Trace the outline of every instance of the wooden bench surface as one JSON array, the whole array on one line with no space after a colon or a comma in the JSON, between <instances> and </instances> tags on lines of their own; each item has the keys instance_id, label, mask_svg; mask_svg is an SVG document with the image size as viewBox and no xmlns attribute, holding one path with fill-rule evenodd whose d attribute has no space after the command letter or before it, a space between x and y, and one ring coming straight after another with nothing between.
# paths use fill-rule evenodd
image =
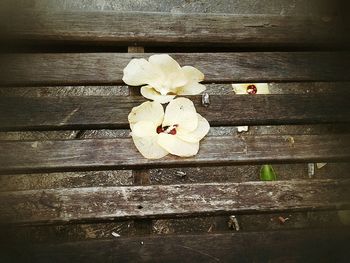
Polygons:
<instances>
[{"instance_id":1,"label":"wooden bench surface","mask_svg":"<svg viewBox=\"0 0 350 263\"><path fill-rule=\"evenodd\" d=\"M202 141L198 155L190 158L180 158L169 156L159 160L146 160L138 153L129 136L110 138L56 139L0 140L0 175L8 177L31 177L30 173L74 173L123 169L132 169L133 186L72 187L0 191L0 226L41 227L37 225L55 225L91 223L133 219L140 224L139 229L152 227L151 220L213 216L228 216L234 214L292 213L296 211L336 211L350 208L349 179L330 175L324 179L281 180L273 182L232 182L184 183L149 185L150 169L189 167L208 173L207 166L253 165L271 163L349 162L350 158L349 109L350 62L348 27L339 15L324 16L189 14L138 12L35 11L26 14L12 24L12 37L39 48L34 51L0 56L6 64L0 88L2 93L8 95L0 97L0 132L31 132L98 129L128 129L127 116L131 109L145 100L134 91L138 88L130 87L130 96L15 96L10 93L16 89L34 90L40 87L58 89L69 86L122 85L123 69L132 58L145 58L165 50L182 65L191 65L205 73L205 84L213 90L216 83L257 82L278 82L283 92L291 82L295 83L295 90L307 90L316 82L320 82L319 89L327 92L296 94L277 94L253 96L237 96L233 94L210 94L210 107L201 106L201 96L191 96L198 112L208 119L212 127L247 125L300 125L297 134L277 131L267 134L248 133L229 135L211 134ZM12 246L6 252L26 256L28 261L44 262L54 257L56 262L91 260L126 260L162 262L174 262L176 256L181 256L184 262L199 260L216 262L246 257L247 261L265 259L287 260L323 259L330 255L335 259L343 260L348 253L344 245L349 238L349 229L345 227L337 229L306 229L289 231L225 233L160 236L123 237L115 240L76 242L25 246L21 254ZM147 53L118 53L121 47L144 46ZM302 132L312 123L325 127L321 132ZM227 176L237 176L227 171ZM341 175L347 172L339 169Z\"/></svg>"}]
</instances>

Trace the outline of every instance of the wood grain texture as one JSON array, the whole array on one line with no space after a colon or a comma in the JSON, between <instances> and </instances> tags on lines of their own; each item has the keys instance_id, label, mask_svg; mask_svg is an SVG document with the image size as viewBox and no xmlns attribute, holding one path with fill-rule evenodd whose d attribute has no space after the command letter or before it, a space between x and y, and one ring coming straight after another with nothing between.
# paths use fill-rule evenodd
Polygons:
<instances>
[{"instance_id":1,"label":"wood grain texture","mask_svg":"<svg viewBox=\"0 0 350 263\"><path fill-rule=\"evenodd\" d=\"M340 1L324 0L304 0L296 3L295 5L291 5L289 0L275 0L267 2L258 2L255 0L247 0L243 2L233 2L230 0L223 0L215 5L211 5L211 0L202 0L194 2L186 0L130 0L126 2L121 2L113 0L86 0L82 2L78 2L75 0L57 0L53 2L44 0L27 0L22 3L15 3L17 8L30 8L38 10L53 11L104 11L139 12L161 12L184 13L212 13L235 14L264 14L287 15L330 15L337 10L343 10L344 5L340 5ZM8 4L13 1L3 1Z\"/></svg>"},{"instance_id":2,"label":"wood grain texture","mask_svg":"<svg viewBox=\"0 0 350 263\"><path fill-rule=\"evenodd\" d=\"M12 26L12 31L19 39L64 42L124 45L189 45L202 46L209 45L249 47L254 46L280 46L284 47L344 45L350 41L346 33L347 27L339 17L333 16L322 17L318 16L291 16L269 15L253 15L205 14L197 14L130 12L117 12L105 11L101 12L85 11L56 11L50 12L31 12L16 20Z\"/></svg>"},{"instance_id":3,"label":"wood grain texture","mask_svg":"<svg viewBox=\"0 0 350 263\"><path fill-rule=\"evenodd\" d=\"M348 228L309 229L311 230L287 230L260 232L225 233L219 234L154 236L126 238L120 238L113 240L104 240L75 242L56 244L31 244L23 243L13 245L7 241L2 255L10 262L33 262L37 263L44 262L117 262L201 262L275 262L347 262L350 255L347 246L350 235Z\"/></svg>"},{"instance_id":4,"label":"wood grain texture","mask_svg":"<svg viewBox=\"0 0 350 263\"><path fill-rule=\"evenodd\" d=\"M20 173L87 170L102 170L111 169L169 167L225 165L292 162L318 162L345 161L350 159L350 134L337 134L335 135L269 135L251 136L247 135L208 137L201 141L199 153L195 157L183 158L168 155L160 160L145 159L137 150L130 138L104 139L34 141L0 141L0 173Z\"/></svg>"},{"instance_id":5,"label":"wood grain texture","mask_svg":"<svg viewBox=\"0 0 350 263\"><path fill-rule=\"evenodd\" d=\"M331 209L350 208L349 179L337 180L302 180L263 182L226 183L168 185L105 187L57 189L47 189L27 191L4 192L0 193L0 223L11 223L29 224L36 223L51 223L75 221L108 220L119 218L127 219L132 218L138 218L161 217L211 214L259 212L282 210Z\"/></svg>"},{"instance_id":6,"label":"wood grain texture","mask_svg":"<svg viewBox=\"0 0 350 263\"><path fill-rule=\"evenodd\" d=\"M350 52L255 52L233 53L174 53L170 55L182 65L190 65L196 67L205 74L205 82L260 82L283 81L343 81L350 80ZM2 85L21 85L25 86L36 85L99 85L122 84L123 69L132 58L147 58L153 54L126 53L36 53L28 54L8 55L3 58L7 63L3 76Z\"/></svg>"},{"instance_id":7,"label":"wood grain texture","mask_svg":"<svg viewBox=\"0 0 350 263\"><path fill-rule=\"evenodd\" d=\"M197 111L209 121L212 126L257 125L292 124L350 122L350 109L348 105L350 98L350 92L341 94L328 94L276 95L242 96L227 95L223 96L211 95L210 99L211 103L208 108L201 105L201 96L193 96L189 98L195 103ZM60 98L28 98L12 97L0 98L0 130L6 131L27 130L85 129L122 128L129 128L127 117L132 108L144 102L144 98L135 96L127 97L118 96L114 97L82 97Z\"/></svg>"}]
</instances>

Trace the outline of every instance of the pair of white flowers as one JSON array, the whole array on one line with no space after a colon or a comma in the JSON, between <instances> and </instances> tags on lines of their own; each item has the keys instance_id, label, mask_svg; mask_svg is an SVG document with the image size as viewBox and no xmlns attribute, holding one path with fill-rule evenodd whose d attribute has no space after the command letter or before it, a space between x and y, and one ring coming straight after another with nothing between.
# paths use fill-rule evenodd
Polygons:
<instances>
[{"instance_id":1,"label":"pair of white flowers","mask_svg":"<svg viewBox=\"0 0 350 263\"><path fill-rule=\"evenodd\" d=\"M208 132L210 127L208 121L196 112L193 102L186 98L178 98L174 99L176 95L196 95L206 90L205 86L199 83L204 79L204 75L194 67L188 66L181 67L173 58L165 54L150 56L148 60L142 58L131 60L124 70L124 74L123 81L127 84L133 86L141 86L141 94L145 97L154 101L147 101L138 106L133 108L128 117L134 143L136 147L145 158L154 159L161 158L169 154L185 157L193 156L197 154L199 149L199 142ZM161 104L169 103L165 110Z\"/></svg>"}]
</instances>

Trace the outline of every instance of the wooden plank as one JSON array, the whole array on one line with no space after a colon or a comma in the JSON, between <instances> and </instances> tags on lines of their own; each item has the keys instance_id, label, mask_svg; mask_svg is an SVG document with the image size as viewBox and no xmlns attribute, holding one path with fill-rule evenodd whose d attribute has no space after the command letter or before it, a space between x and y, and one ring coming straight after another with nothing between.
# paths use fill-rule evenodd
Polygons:
<instances>
[{"instance_id":1,"label":"wooden plank","mask_svg":"<svg viewBox=\"0 0 350 263\"><path fill-rule=\"evenodd\" d=\"M174 234L211 234L235 231L228 226L229 215L224 215L203 216L195 217L170 218L150 219L128 220L115 220L98 222L58 224L22 225L17 224L5 225L0 225L0 230L2 234L0 240L12 240L16 242L20 242L27 241L32 243L69 242L85 241L95 239L115 239L111 232L119 233L121 238L144 235L140 230L137 226L136 221L148 220L152 222L150 231L145 235ZM338 210L316 210L312 211L303 211L291 212L293 211L251 214L235 214L239 224L240 230L245 232L260 231L269 231L289 229L321 228L340 227L345 226L339 221ZM289 218L285 223L281 223L279 217Z\"/></svg>"},{"instance_id":2,"label":"wooden plank","mask_svg":"<svg viewBox=\"0 0 350 263\"><path fill-rule=\"evenodd\" d=\"M265 14L288 15L319 15L317 14L329 15L333 13L337 10L342 12L346 6L343 2L339 1L325 0L310 0L306 2L303 1L296 5L290 5L290 0L280 0L262 4L255 1L257 0L246 0L244 3L240 2L233 2L226 0L222 1L216 5L210 5L210 0L205 0L199 5L195 5L190 2L183 1L175 2L171 0L156 0L148 1L137 4L139 0L130 0L127 2L117 3L113 0L89 0L81 3L74 0L62 0L53 2L49 2L41 0L26 0L25 3L15 3L17 8L30 8L38 10L52 11L56 10L69 11L77 11L81 10L90 11L95 11L110 10L126 12L160 12L193 13L208 13L241 14ZM15 4L11 1L3 1L8 4Z\"/></svg>"},{"instance_id":3,"label":"wooden plank","mask_svg":"<svg viewBox=\"0 0 350 263\"><path fill-rule=\"evenodd\" d=\"M164 158L153 160L145 159L137 150L130 138L102 139L70 140L26 141L0 141L0 173L25 173L49 171L104 170L109 169L169 167L225 165L242 164L301 162L342 161L349 160L350 154L350 134L335 134L333 135L259 135L255 136L245 135L210 137L205 138L201 143L199 152L195 157L181 158L169 155Z\"/></svg>"},{"instance_id":4,"label":"wooden plank","mask_svg":"<svg viewBox=\"0 0 350 263\"><path fill-rule=\"evenodd\" d=\"M49 12L32 12L15 21L11 29L15 36L22 40L32 40L58 43L73 43L121 45L129 46L134 45L175 45L179 46L188 45L202 46L211 45L237 47L277 47L306 47L339 45L344 46L350 41L346 33L348 28L339 17L331 16L324 17L318 16L291 16L269 15L252 15L206 14L190 14L150 12L114 12L108 11L98 12L76 11L72 12L68 11L53 11Z\"/></svg>"},{"instance_id":5,"label":"wooden plank","mask_svg":"<svg viewBox=\"0 0 350 263\"><path fill-rule=\"evenodd\" d=\"M127 219L132 218L139 218L185 216L232 213L259 212L286 210L327 209L341 209L350 207L349 179L336 180L326 179L324 180L302 180L263 182L225 183L193 184L137 186L104 187L32 190L26 191L4 192L0 193L0 223L4 224L13 223L25 224L66 222L74 221L109 220L117 218Z\"/></svg>"},{"instance_id":6,"label":"wooden plank","mask_svg":"<svg viewBox=\"0 0 350 263\"><path fill-rule=\"evenodd\" d=\"M347 262L350 255L347 247L350 236L348 228L322 228L324 229L294 230L284 230L264 232L251 232L212 234L153 236L126 238L120 238L113 240L99 240L64 243L34 244L5 242L3 255L11 262L58 262L170 262L221 262Z\"/></svg>"},{"instance_id":7,"label":"wooden plank","mask_svg":"<svg viewBox=\"0 0 350 263\"><path fill-rule=\"evenodd\" d=\"M193 96L189 98L194 101L197 111L205 117L212 126L257 125L292 124L325 123L350 122L350 109L348 105L350 98L350 92L339 94L320 94L316 96L312 94L266 95L253 96L215 95L210 96L210 107L203 107L201 103L201 96ZM12 97L0 98L0 130L6 131L27 130L86 129L119 128L129 128L127 117L132 108L144 102L145 98L136 96L128 97L118 96L112 97L78 97L56 98L28 98Z\"/></svg>"},{"instance_id":8,"label":"wooden plank","mask_svg":"<svg viewBox=\"0 0 350 263\"><path fill-rule=\"evenodd\" d=\"M343 81L350 80L350 52L254 52L232 53L178 53L170 54L182 65L193 65L206 75L206 82L260 82L283 81ZM153 54L145 53L51 53L28 53L15 55L4 55L3 60L7 61L6 74L3 73L2 85L21 85L25 86L36 85L99 85L122 84L123 69L132 58L147 58Z\"/></svg>"}]
</instances>

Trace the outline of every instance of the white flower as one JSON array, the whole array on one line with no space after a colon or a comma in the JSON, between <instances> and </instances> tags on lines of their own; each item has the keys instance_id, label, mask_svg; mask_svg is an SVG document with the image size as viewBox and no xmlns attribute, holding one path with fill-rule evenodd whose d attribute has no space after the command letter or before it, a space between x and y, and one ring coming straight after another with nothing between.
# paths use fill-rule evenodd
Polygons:
<instances>
[{"instance_id":1,"label":"white flower","mask_svg":"<svg viewBox=\"0 0 350 263\"><path fill-rule=\"evenodd\" d=\"M195 95L204 91L207 87L197 82L204 81L204 74L192 66L186 66L182 67L172 58L166 54L161 54L157 55L153 55L149 57L148 62L145 58L137 59L132 59L123 71L124 73L123 80L127 85L135 86L146 85L141 88L141 94L148 99L156 101L160 103L167 103L173 99L177 95Z\"/></svg>"},{"instance_id":2,"label":"white flower","mask_svg":"<svg viewBox=\"0 0 350 263\"><path fill-rule=\"evenodd\" d=\"M183 157L187 157L196 155L199 149L199 142L208 132L210 127L208 121L196 112L193 102L186 98L177 98L170 102L165 111L160 103L147 101L138 106L133 108L128 118L132 132L132 136L135 146L145 158L152 159L156 159L164 157L169 153Z\"/></svg>"},{"instance_id":3,"label":"white flower","mask_svg":"<svg viewBox=\"0 0 350 263\"><path fill-rule=\"evenodd\" d=\"M241 95L248 94L252 95L257 94L270 94L269 88L267 83L244 83L240 84L232 84L233 90L235 93L236 94Z\"/></svg>"}]
</instances>

